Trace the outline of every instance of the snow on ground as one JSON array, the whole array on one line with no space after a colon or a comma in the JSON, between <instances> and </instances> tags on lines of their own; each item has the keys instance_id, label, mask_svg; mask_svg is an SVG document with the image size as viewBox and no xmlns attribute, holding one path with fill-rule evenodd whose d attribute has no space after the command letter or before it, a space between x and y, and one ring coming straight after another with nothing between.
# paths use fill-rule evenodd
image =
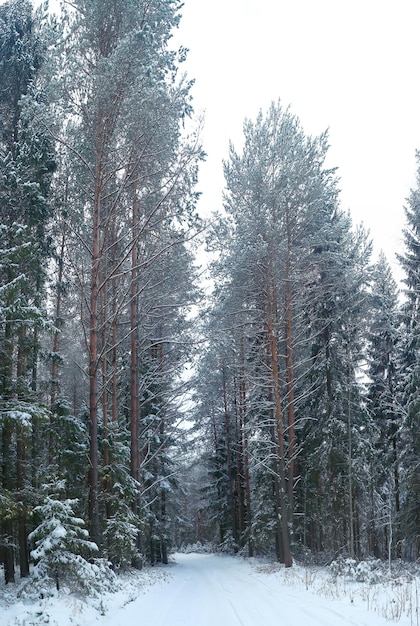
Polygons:
<instances>
[{"instance_id":1,"label":"snow on ground","mask_svg":"<svg viewBox=\"0 0 420 626\"><path fill-rule=\"evenodd\" d=\"M324 569L294 567L288 570L272 564L263 564L255 559L247 560L236 557L192 553L176 555L170 565L158 567L122 577L115 593L96 598L86 599L61 591L53 596L30 603L13 598L10 591L0 587L0 626L39 626L43 624L54 626L193 626L384 626L394 623L404 626L420 626L417 590L420 597L420 581L416 579L409 581L383 585L338 580L334 582Z\"/></svg>"}]
</instances>

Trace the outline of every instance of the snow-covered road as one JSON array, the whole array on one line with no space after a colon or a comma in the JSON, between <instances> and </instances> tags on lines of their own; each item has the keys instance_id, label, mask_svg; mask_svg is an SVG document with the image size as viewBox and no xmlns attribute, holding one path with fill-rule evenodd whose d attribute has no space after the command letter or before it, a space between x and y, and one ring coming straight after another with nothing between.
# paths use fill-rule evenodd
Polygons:
<instances>
[{"instance_id":1,"label":"snow-covered road","mask_svg":"<svg viewBox=\"0 0 420 626\"><path fill-rule=\"evenodd\" d=\"M135 626L143 624L149 626L344 626L383 626L390 623L367 608L352 605L351 600L327 599L306 590L304 585L297 585L285 575L272 575L258 571L251 563L238 558L203 554L176 554L176 563L170 566L171 579L151 586L135 600L119 610L111 609L100 622L107 626Z\"/></svg>"}]
</instances>

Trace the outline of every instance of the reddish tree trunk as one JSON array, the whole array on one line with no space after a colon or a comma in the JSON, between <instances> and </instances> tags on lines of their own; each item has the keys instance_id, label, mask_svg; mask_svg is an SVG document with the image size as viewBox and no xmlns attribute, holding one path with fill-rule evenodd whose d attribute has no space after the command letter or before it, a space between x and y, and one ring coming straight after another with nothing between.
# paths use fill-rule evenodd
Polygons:
<instances>
[{"instance_id":1,"label":"reddish tree trunk","mask_svg":"<svg viewBox=\"0 0 420 626\"><path fill-rule=\"evenodd\" d=\"M245 489L246 513L246 523L248 539L248 556L253 557L253 544L250 536L252 520L251 507L251 493L250 480L249 457L249 443L247 423L246 381L245 378L245 362L244 339L241 335L241 364L240 387L240 404L242 417L243 431L243 447L244 467Z\"/></svg>"},{"instance_id":2,"label":"reddish tree trunk","mask_svg":"<svg viewBox=\"0 0 420 626\"><path fill-rule=\"evenodd\" d=\"M132 244L130 302L130 331L131 335L130 356L130 440L131 444L130 451L130 459L131 475L138 485L139 477L139 452L138 429L138 415L139 411L138 394L138 368L137 345L137 304L138 298L137 294L138 286L137 282L138 278L138 248L137 241L138 219L138 202L135 190L134 192L132 215ZM133 509L134 513L138 513L140 495L137 491L137 496L133 503Z\"/></svg>"},{"instance_id":3,"label":"reddish tree trunk","mask_svg":"<svg viewBox=\"0 0 420 626\"><path fill-rule=\"evenodd\" d=\"M135 232L137 224L137 202L134 198L133 207L133 232L131 281L130 296L130 352L130 422L131 444L131 474L134 479L138 481L138 462L139 458L138 445L138 394L137 339L137 246L135 242Z\"/></svg>"},{"instance_id":4,"label":"reddish tree trunk","mask_svg":"<svg viewBox=\"0 0 420 626\"><path fill-rule=\"evenodd\" d=\"M116 423L118 419L118 402L117 387L118 383L117 362L117 297L118 299L117 290L117 279L113 275L112 280L112 329L111 333L112 339L111 362L112 367L111 390L111 418L113 423ZM116 267L117 257L116 235L113 229L112 261L113 267Z\"/></svg>"},{"instance_id":5,"label":"reddish tree trunk","mask_svg":"<svg viewBox=\"0 0 420 626\"><path fill-rule=\"evenodd\" d=\"M98 454L98 290L100 255L100 224L101 180L101 167L99 162L95 172L95 190L93 208L92 243L91 274L90 305L89 354L89 403L90 425L90 442L89 503L90 537L100 547L100 539L98 477L98 467L99 463ZM99 145L97 153L100 154ZM97 135L99 141L100 133Z\"/></svg>"},{"instance_id":6,"label":"reddish tree trunk","mask_svg":"<svg viewBox=\"0 0 420 626\"><path fill-rule=\"evenodd\" d=\"M280 381L278 365L278 357L277 334L275 322L277 315L277 302L276 287L272 279L269 276L266 283L267 289L267 329L272 379L277 440L280 481L280 504L282 535L284 558L285 567L291 567L292 561L288 521L288 510L285 459L283 417L281 404Z\"/></svg>"},{"instance_id":7,"label":"reddish tree trunk","mask_svg":"<svg viewBox=\"0 0 420 626\"><path fill-rule=\"evenodd\" d=\"M225 438L226 450L226 468L228 483L228 497L231 520L231 525L232 535L236 545L238 544L238 538L237 519L235 507L234 491L235 487L233 475L232 460L231 435L231 427L227 396L226 375L225 365L223 365L223 391L224 413Z\"/></svg>"}]
</instances>

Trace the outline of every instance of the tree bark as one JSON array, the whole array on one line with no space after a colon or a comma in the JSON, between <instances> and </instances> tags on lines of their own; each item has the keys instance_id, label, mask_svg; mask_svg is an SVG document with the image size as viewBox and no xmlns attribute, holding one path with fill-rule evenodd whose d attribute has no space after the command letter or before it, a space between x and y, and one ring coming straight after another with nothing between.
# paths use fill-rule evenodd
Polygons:
<instances>
[{"instance_id":1,"label":"tree bark","mask_svg":"<svg viewBox=\"0 0 420 626\"><path fill-rule=\"evenodd\" d=\"M16 469L17 485L17 496L19 499L18 524L18 536L19 554L20 576L23 578L29 576L29 552L27 535L26 504L24 500L23 494L25 486L25 468L26 458L25 437L23 427L18 423L16 427L17 466Z\"/></svg>"},{"instance_id":2,"label":"tree bark","mask_svg":"<svg viewBox=\"0 0 420 626\"><path fill-rule=\"evenodd\" d=\"M1 520L1 540L3 545L1 547L1 558L4 568L4 579L6 584L15 582L15 554L13 544L13 524L11 519L7 518ZM12 461L11 455L12 443L12 425L9 418L3 419L2 438L2 486L5 491L10 493L13 488L11 473Z\"/></svg>"},{"instance_id":3,"label":"tree bark","mask_svg":"<svg viewBox=\"0 0 420 626\"><path fill-rule=\"evenodd\" d=\"M138 326L137 322L138 308L138 241L139 211L137 193L135 188L133 193L132 216L132 238L131 261L130 306L130 419L130 469L132 478L136 481L136 492L132 504L132 511L137 517L140 512L140 467L139 420L139 386L138 371L139 367L138 360ZM140 532L137 533L137 544L138 554L140 554L142 541ZM140 558L136 558L133 562L133 566L141 569L141 562Z\"/></svg>"},{"instance_id":4,"label":"tree bark","mask_svg":"<svg viewBox=\"0 0 420 626\"><path fill-rule=\"evenodd\" d=\"M280 382L278 363L278 358L277 335L275 322L277 315L277 300L276 287L272 278L269 275L266 282L267 298L267 336L270 358L270 365L272 380L277 441L277 449L280 479L280 506L283 548L284 554L284 561L285 567L292 567L292 560L288 519L288 509L286 477L284 435L283 419L281 403Z\"/></svg>"},{"instance_id":5,"label":"tree bark","mask_svg":"<svg viewBox=\"0 0 420 626\"><path fill-rule=\"evenodd\" d=\"M252 557L254 552L253 547L251 534L252 522L251 499L250 473L249 462L249 444L247 418L246 382L245 375L245 361L244 338L242 334L241 339L241 364L240 387L240 405L242 417L243 431L243 446L244 466L245 488L246 516L246 525L248 545L248 556Z\"/></svg>"},{"instance_id":6,"label":"tree bark","mask_svg":"<svg viewBox=\"0 0 420 626\"><path fill-rule=\"evenodd\" d=\"M18 506L17 522L20 572L21 577L27 577L29 574L29 555L27 535L26 514L26 504L24 500L26 452L24 428L18 419L16 426L16 498ZM25 326L22 326L19 331L17 362L17 367L18 395L23 394L24 388L24 379L28 355L25 346L27 335Z\"/></svg>"},{"instance_id":7,"label":"tree bark","mask_svg":"<svg viewBox=\"0 0 420 626\"><path fill-rule=\"evenodd\" d=\"M137 294L138 286L137 282L138 278L138 250L137 241L138 219L138 200L134 191L132 214L132 243L130 299L130 440L131 444L130 451L130 458L131 476L138 484L139 478L139 452L138 429L138 414L139 410L138 395L138 368L137 345L137 320L138 298ZM138 497L133 503L133 512L138 513Z\"/></svg>"},{"instance_id":8,"label":"tree bark","mask_svg":"<svg viewBox=\"0 0 420 626\"><path fill-rule=\"evenodd\" d=\"M95 187L93 207L92 242L90 301L89 357L89 403L90 425L90 441L89 506L90 534L91 538L99 547L101 543L99 516L99 478L98 437L98 291L100 256L101 180L102 176L100 159L101 149L101 134L100 125L98 121L97 148L97 162L95 172Z\"/></svg>"},{"instance_id":9,"label":"tree bark","mask_svg":"<svg viewBox=\"0 0 420 626\"><path fill-rule=\"evenodd\" d=\"M292 297L291 257L292 245L292 235L289 212L287 207L286 215L287 248L285 270L285 308L286 322L285 337L286 359L286 395L288 426L287 436L288 444L288 519L291 529L293 524L294 502L294 484L296 469L296 444L295 421L295 389L293 347Z\"/></svg>"},{"instance_id":10,"label":"tree bark","mask_svg":"<svg viewBox=\"0 0 420 626\"><path fill-rule=\"evenodd\" d=\"M237 521L235 509L234 488L234 483L232 463L231 436L231 431L229 410L227 396L226 369L224 364L223 366L222 372L223 378L223 392L224 414L225 438L226 460L226 471L228 483L228 503L230 512L232 536L236 546L238 545L238 538Z\"/></svg>"}]
</instances>

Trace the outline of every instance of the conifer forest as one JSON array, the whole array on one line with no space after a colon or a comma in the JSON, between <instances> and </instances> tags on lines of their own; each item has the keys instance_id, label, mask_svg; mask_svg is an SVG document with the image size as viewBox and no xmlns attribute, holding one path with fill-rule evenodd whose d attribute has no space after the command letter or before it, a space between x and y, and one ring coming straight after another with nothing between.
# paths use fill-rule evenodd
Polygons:
<instances>
[{"instance_id":1,"label":"conifer forest","mask_svg":"<svg viewBox=\"0 0 420 626\"><path fill-rule=\"evenodd\" d=\"M399 285L384 254L375 257L370 235L341 208L338 173L325 165L329 135L307 136L298 118L280 101L261 104L261 114L244 122L241 150L232 145L224 163L225 199L209 219L200 217L198 172L205 155L193 101L193 79L182 70L187 51L171 45L182 11L182 0L73 0L65 3L58 17L26 0L9 0L0 6L0 565L5 582L74 579L86 586L111 564L113 570L166 562L172 550L197 541L229 553L272 556L289 568L295 560L326 563L338 557L415 561L420 558L420 152L417 181L406 201L402 251L399 260L403 281Z\"/></svg>"}]
</instances>

